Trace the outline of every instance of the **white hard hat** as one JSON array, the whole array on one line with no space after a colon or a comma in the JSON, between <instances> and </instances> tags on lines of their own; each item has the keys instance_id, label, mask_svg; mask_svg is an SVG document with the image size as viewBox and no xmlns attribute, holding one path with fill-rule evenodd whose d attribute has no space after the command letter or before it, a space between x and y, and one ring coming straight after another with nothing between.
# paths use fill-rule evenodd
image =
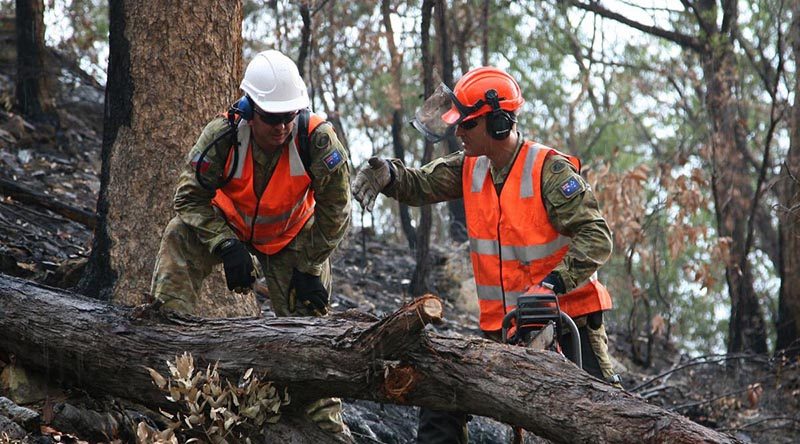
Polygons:
<instances>
[{"instance_id":1,"label":"white hard hat","mask_svg":"<svg viewBox=\"0 0 800 444\"><path fill-rule=\"evenodd\" d=\"M310 104L306 87L295 63L289 58L277 50L267 50L257 54L247 67L240 87L261 110L272 113L282 113L307 108Z\"/></svg>"}]
</instances>

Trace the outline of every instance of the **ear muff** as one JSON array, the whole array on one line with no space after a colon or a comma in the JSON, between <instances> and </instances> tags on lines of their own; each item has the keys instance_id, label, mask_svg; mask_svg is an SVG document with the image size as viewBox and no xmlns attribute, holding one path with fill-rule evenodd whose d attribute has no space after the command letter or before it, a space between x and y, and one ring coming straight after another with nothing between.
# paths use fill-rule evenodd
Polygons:
<instances>
[{"instance_id":1,"label":"ear muff","mask_svg":"<svg viewBox=\"0 0 800 444\"><path fill-rule=\"evenodd\" d=\"M228 114L232 113L237 114L243 119L248 121L252 119L254 114L252 101L248 95L244 95L235 103L231 107Z\"/></svg>"},{"instance_id":2,"label":"ear muff","mask_svg":"<svg viewBox=\"0 0 800 444\"><path fill-rule=\"evenodd\" d=\"M491 108L491 112L486 117L486 126L488 134L495 140L503 140L509 137L512 128L517 119L511 114L501 109L499 102L500 100L496 90L492 89L485 92L485 97L487 102Z\"/></svg>"}]
</instances>

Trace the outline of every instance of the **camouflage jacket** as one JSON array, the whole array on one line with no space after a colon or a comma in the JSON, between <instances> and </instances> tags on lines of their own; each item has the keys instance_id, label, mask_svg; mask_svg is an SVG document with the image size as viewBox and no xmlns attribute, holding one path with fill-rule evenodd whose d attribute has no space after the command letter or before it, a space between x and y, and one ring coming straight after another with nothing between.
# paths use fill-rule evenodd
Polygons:
<instances>
[{"instance_id":1,"label":"camouflage jacket","mask_svg":"<svg viewBox=\"0 0 800 444\"><path fill-rule=\"evenodd\" d=\"M577 284L585 281L609 258L612 248L612 241L609 227L601 212L597 201L590 187L566 158L559 155L550 155L543 164L542 181L543 200L550 222L559 233L571 237L571 243L567 253L554 271L558 272L564 282L567 291L573 290ZM384 190L385 194L407 204L416 206L463 198L462 169L464 161L464 152L460 151L437 159L418 169L407 168L397 159L390 160L395 169L395 181ZM500 169L490 168L492 178L499 195L513 162ZM566 198L559 187L575 176L584 190L576 195ZM524 141L522 136L513 157L516 158Z\"/></svg>"},{"instance_id":2,"label":"camouflage jacket","mask_svg":"<svg viewBox=\"0 0 800 444\"><path fill-rule=\"evenodd\" d=\"M313 217L292 242L295 249L301 252L295 265L300 271L319 275L323 264L341 240L349 226L351 210L349 154L338 139L332 125L323 122L313 133L310 139L309 148L311 152L309 169L313 177L311 186L314 191L316 203ZM192 162L213 140L228 128L225 118L217 117L208 124L189 153L179 178L174 200L174 209L183 222L192 227L210 253L224 240L237 237L221 215L210 203L216 192L205 188L196 179L196 169ZM203 183L219 185L230 147L230 139L226 137L215 144L206 155L201 175ZM254 164L254 189L260 197L270 179L280 158L281 150L269 153L256 147L255 143L251 142ZM335 151L339 151L342 161L331 167L323 160Z\"/></svg>"}]
</instances>

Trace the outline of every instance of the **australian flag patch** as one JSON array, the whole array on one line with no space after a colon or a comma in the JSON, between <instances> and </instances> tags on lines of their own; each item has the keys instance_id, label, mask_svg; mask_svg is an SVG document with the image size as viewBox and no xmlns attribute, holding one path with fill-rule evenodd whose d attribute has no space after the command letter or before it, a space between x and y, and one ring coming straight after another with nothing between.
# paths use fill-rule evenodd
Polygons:
<instances>
[{"instance_id":1,"label":"australian flag patch","mask_svg":"<svg viewBox=\"0 0 800 444\"><path fill-rule=\"evenodd\" d=\"M579 192L583 190L583 185L576 177L572 176L563 183L560 187L562 193L565 197L569 199L575 196Z\"/></svg>"},{"instance_id":2,"label":"australian flag patch","mask_svg":"<svg viewBox=\"0 0 800 444\"><path fill-rule=\"evenodd\" d=\"M198 169L198 163L201 156L199 152L192 158L191 163L192 167L199 171L202 174L206 173L210 166L210 162L204 157Z\"/></svg>"},{"instance_id":3,"label":"australian flag patch","mask_svg":"<svg viewBox=\"0 0 800 444\"><path fill-rule=\"evenodd\" d=\"M323 159L326 167L329 171L333 171L343 160L343 157L338 150L335 150L332 152Z\"/></svg>"}]
</instances>

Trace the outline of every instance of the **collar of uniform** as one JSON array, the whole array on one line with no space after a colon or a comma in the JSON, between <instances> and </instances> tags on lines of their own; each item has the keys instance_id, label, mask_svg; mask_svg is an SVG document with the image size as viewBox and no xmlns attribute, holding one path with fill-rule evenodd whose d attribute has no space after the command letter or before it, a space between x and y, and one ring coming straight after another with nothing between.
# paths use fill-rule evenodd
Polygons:
<instances>
[{"instance_id":1,"label":"collar of uniform","mask_svg":"<svg viewBox=\"0 0 800 444\"><path fill-rule=\"evenodd\" d=\"M283 151L292 141L291 134L285 144L279 149L269 152L263 149L259 146L254 138L252 140L252 148L253 160L257 165L262 166L277 162L277 160L281 155Z\"/></svg>"},{"instance_id":2,"label":"collar of uniform","mask_svg":"<svg viewBox=\"0 0 800 444\"><path fill-rule=\"evenodd\" d=\"M517 144L511 162L510 162L502 168L498 170L496 169L490 164L490 171L492 178L494 184L496 185L504 183L507 177L510 170L514 164L519 153L524 140L519 132L517 132Z\"/></svg>"}]
</instances>

